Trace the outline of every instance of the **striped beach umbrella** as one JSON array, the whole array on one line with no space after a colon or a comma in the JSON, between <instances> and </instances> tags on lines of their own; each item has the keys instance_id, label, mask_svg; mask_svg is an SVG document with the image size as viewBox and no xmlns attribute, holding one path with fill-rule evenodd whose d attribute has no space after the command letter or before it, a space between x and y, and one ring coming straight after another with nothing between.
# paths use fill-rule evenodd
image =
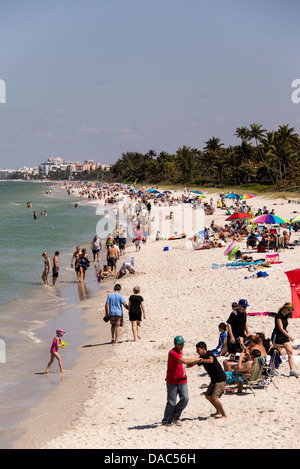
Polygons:
<instances>
[{"instance_id":1,"label":"striped beach umbrella","mask_svg":"<svg viewBox=\"0 0 300 469\"><path fill-rule=\"evenodd\" d=\"M279 216L274 215L270 214L265 214L267 215L263 215L254 220L255 223L268 224L284 224L289 223L289 221Z\"/></svg>"}]
</instances>

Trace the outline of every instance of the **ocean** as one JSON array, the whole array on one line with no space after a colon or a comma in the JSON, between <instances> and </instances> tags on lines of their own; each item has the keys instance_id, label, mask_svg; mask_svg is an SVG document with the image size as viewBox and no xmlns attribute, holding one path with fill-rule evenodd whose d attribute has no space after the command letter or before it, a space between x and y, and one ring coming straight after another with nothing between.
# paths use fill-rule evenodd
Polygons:
<instances>
[{"instance_id":1,"label":"ocean","mask_svg":"<svg viewBox=\"0 0 300 469\"><path fill-rule=\"evenodd\" d=\"M0 387L1 393L0 416L0 449L8 448L17 436L16 431L17 424L26 418L31 407L60 380L59 373L50 373L50 379L46 379L43 373L48 362L51 343L57 328L63 328L66 332L65 339L68 345L63 352L63 363L67 370L78 356L78 348L81 344L85 324L82 315L85 300L95 294L101 287L97 280L98 264L92 264L87 273L86 285L78 284L75 273L70 264L76 245L86 248L91 260L90 242L96 233L96 225L100 218L96 213L96 207L84 199L68 194L62 185L28 181L0 181ZM44 265L43 251L48 252L52 263L55 251L59 251L60 271L56 287L43 285L41 277ZM31 202L33 207L27 208L27 202ZM34 211L38 214L35 220L33 216ZM47 216L42 215L46 210ZM50 285L52 281L50 273Z\"/></svg>"}]
</instances>

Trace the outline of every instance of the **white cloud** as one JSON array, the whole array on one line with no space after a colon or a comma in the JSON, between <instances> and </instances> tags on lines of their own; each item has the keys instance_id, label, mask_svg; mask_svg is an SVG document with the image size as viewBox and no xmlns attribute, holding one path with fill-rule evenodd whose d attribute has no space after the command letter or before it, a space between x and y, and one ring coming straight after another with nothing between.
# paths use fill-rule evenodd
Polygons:
<instances>
[{"instance_id":1,"label":"white cloud","mask_svg":"<svg viewBox=\"0 0 300 469\"><path fill-rule=\"evenodd\" d=\"M99 127L89 126L84 124L81 128L82 133L87 134L105 134L110 138L113 140L135 140L139 138L139 136L134 130L129 127Z\"/></svg>"}]
</instances>

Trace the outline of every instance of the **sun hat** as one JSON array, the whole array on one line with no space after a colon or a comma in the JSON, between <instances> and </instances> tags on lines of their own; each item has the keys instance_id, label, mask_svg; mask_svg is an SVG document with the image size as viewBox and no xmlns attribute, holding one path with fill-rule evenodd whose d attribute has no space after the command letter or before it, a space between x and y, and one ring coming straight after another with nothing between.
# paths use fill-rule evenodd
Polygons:
<instances>
[{"instance_id":1,"label":"sun hat","mask_svg":"<svg viewBox=\"0 0 300 469\"><path fill-rule=\"evenodd\" d=\"M64 335L65 333L66 332L62 329L57 329L56 332L56 334L59 334Z\"/></svg>"},{"instance_id":2,"label":"sun hat","mask_svg":"<svg viewBox=\"0 0 300 469\"><path fill-rule=\"evenodd\" d=\"M182 336L176 336L174 339L174 343L177 344L183 344L185 342Z\"/></svg>"}]
</instances>

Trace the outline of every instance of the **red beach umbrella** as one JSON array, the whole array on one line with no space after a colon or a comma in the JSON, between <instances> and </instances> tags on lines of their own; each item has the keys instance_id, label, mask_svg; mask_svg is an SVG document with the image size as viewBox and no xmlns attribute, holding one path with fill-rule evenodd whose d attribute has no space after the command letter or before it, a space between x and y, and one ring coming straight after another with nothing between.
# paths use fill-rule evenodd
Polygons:
<instances>
[{"instance_id":1,"label":"red beach umbrella","mask_svg":"<svg viewBox=\"0 0 300 469\"><path fill-rule=\"evenodd\" d=\"M225 221L229 221L238 219L242 219L251 218L252 216L252 215L248 213L244 213L238 212L240 213L235 213L229 216Z\"/></svg>"}]
</instances>

